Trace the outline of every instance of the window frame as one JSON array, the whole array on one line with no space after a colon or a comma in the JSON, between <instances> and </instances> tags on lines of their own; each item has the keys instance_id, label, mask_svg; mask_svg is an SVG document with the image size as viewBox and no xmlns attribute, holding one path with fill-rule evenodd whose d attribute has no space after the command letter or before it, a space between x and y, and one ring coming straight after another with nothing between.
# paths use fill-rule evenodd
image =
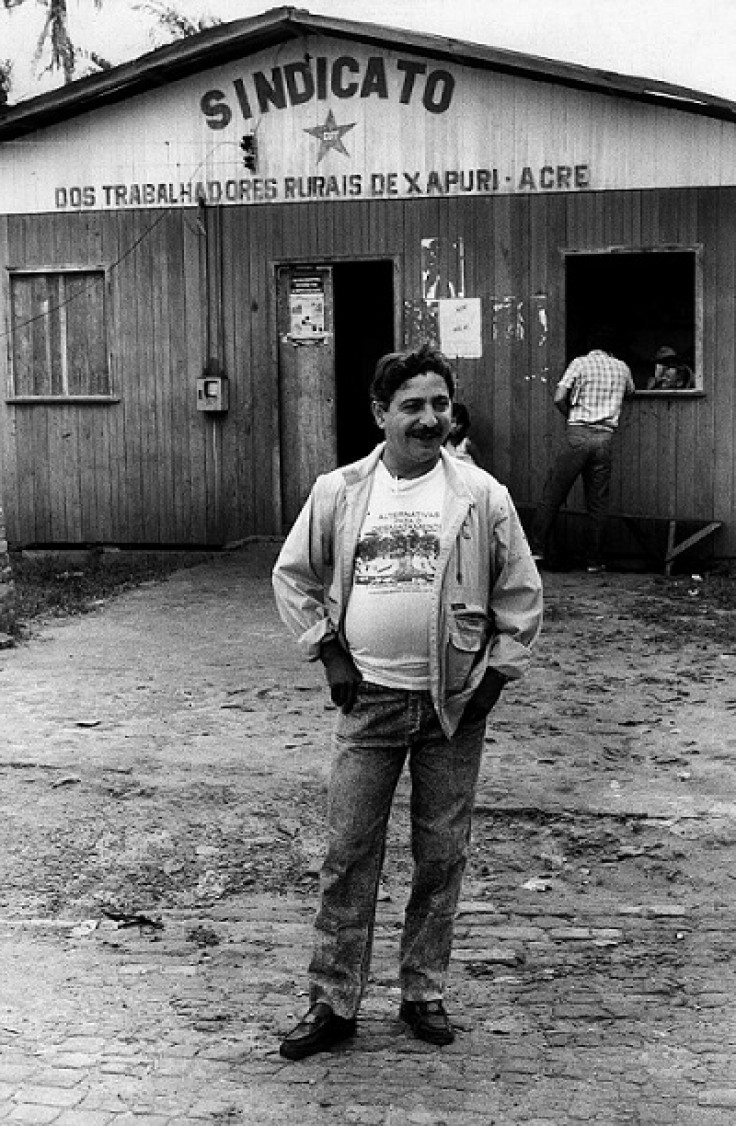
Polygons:
<instances>
[{"instance_id":1,"label":"window frame","mask_svg":"<svg viewBox=\"0 0 736 1126\"><path fill-rule=\"evenodd\" d=\"M703 288L703 263L704 247L702 243L673 244L631 244L596 247L563 248L562 252L563 264L563 282L565 297L565 338L567 339L568 318L567 299L567 263L570 258L619 255L626 256L650 254L692 254L694 259L694 305L693 309L694 363L693 372L696 382L695 388L674 389L636 388L635 397L640 398L689 400L705 397L705 376L703 364L704 311Z\"/></svg>"},{"instance_id":2,"label":"window frame","mask_svg":"<svg viewBox=\"0 0 736 1126\"><path fill-rule=\"evenodd\" d=\"M9 376L9 392L5 401L14 405L61 404L104 404L120 402L120 396L114 392L110 312L111 295L110 291L111 273L108 266L98 263L54 263L34 266L7 265L7 275L9 341L8 348ZM101 275L103 303L104 352L108 391L99 393L69 393L66 371L66 359L68 355L68 341L64 311L67 302L62 300L59 308L63 326L64 360L62 371L62 382L68 387L65 394L41 394L17 393L15 349L16 336L12 313L13 305L12 280L17 277L59 276L63 287L67 275L92 274Z\"/></svg>"}]
</instances>

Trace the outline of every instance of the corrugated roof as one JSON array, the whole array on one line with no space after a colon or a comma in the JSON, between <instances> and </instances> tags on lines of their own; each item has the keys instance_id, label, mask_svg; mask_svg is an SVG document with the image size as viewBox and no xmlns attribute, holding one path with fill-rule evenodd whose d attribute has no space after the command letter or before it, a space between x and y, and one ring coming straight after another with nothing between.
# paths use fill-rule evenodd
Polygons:
<instances>
[{"instance_id":1,"label":"corrugated roof","mask_svg":"<svg viewBox=\"0 0 736 1126\"><path fill-rule=\"evenodd\" d=\"M662 105L687 112L736 122L736 103L701 92L663 82L606 71L443 37L372 24L315 15L303 9L279 6L256 17L219 25L192 37L158 49L129 62L9 107L0 116L0 142L19 136L167 84L232 60L246 58L281 43L311 35L352 40L392 49L401 48L427 56L477 68L487 69L539 81Z\"/></svg>"}]
</instances>

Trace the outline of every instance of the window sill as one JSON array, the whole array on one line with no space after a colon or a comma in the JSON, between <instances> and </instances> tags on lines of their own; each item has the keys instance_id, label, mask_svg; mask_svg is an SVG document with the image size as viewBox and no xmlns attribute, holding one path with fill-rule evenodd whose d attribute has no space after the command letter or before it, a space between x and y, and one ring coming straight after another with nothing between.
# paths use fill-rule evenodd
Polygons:
<instances>
[{"instance_id":1,"label":"window sill","mask_svg":"<svg viewBox=\"0 0 736 1126\"><path fill-rule=\"evenodd\" d=\"M646 398L659 399L663 398L672 399L696 399L705 398L705 391L699 388L691 389L673 390L659 389L648 389L642 388L635 391L635 398Z\"/></svg>"},{"instance_id":2,"label":"window sill","mask_svg":"<svg viewBox=\"0 0 736 1126\"><path fill-rule=\"evenodd\" d=\"M49 405L54 404L67 405L102 404L102 405L119 403L121 400L119 396L109 395L79 395L57 396L8 396L5 401L11 405Z\"/></svg>"}]
</instances>

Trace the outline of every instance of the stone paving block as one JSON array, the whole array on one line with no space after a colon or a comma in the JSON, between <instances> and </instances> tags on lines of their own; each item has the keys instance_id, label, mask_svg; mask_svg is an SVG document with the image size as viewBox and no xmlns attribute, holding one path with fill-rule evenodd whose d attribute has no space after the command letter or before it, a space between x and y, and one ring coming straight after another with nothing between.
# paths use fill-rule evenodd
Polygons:
<instances>
[{"instance_id":1,"label":"stone paving block","mask_svg":"<svg viewBox=\"0 0 736 1126\"><path fill-rule=\"evenodd\" d=\"M145 1062L117 1061L103 1061L97 1066L96 1070L99 1074L107 1076L122 1076L133 1079L145 1073L147 1066Z\"/></svg>"},{"instance_id":2,"label":"stone paving block","mask_svg":"<svg viewBox=\"0 0 736 1126\"><path fill-rule=\"evenodd\" d=\"M92 1084L85 1085L84 1092L84 1097L80 1105L80 1109L120 1113L128 1107L140 1093L140 1083L133 1085L125 1084L121 1081L115 1081L114 1077L101 1077Z\"/></svg>"},{"instance_id":3,"label":"stone paving block","mask_svg":"<svg viewBox=\"0 0 736 1126\"><path fill-rule=\"evenodd\" d=\"M694 992L693 995L696 999L697 1004L700 1008L713 1009L722 1008L726 999L723 992L708 992L702 991L700 992Z\"/></svg>"},{"instance_id":4,"label":"stone paving block","mask_svg":"<svg viewBox=\"0 0 736 1126\"><path fill-rule=\"evenodd\" d=\"M559 925L559 918L575 919L577 913L569 905L561 905L555 906L546 901L543 905L533 902L518 902L513 904L513 915L534 917L537 926ZM504 906L504 910L512 910L509 908Z\"/></svg>"},{"instance_id":5,"label":"stone paving block","mask_svg":"<svg viewBox=\"0 0 736 1126\"><path fill-rule=\"evenodd\" d=\"M38 1064L25 1062L9 1062L0 1060L0 1082L11 1084L15 1087L18 1084L29 1080L32 1075L38 1070Z\"/></svg>"},{"instance_id":6,"label":"stone paving block","mask_svg":"<svg viewBox=\"0 0 736 1126\"><path fill-rule=\"evenodd\" d=\"M714 1089L702 1092L698 1097L698 1104L704 1107L736 1108L736 1088L724 1088Z\"/></svg>"},{"instance_id":7,"label":"stone paving block","mask_svg":"<svg viewBox=\"0 0 736 1126\"><path fill-rule=\"evenodd\" d=\"M46 1106L65 1107L70 1107L78 1104L83 1099L83 1092L78 1088L30 1085L23 1085L23 1101Z\"/></svg>"},{"instance_id":8,"label":"stone paving block","mask_svg":"<svg viewBox=\"0 0 736 1126\"><path fill-rule=\"evenodd\" d=\"M452 962L463 964L482 963L508 965L516 965L524 960L523 953L512 947L491 946L483 948L462 948L453 950Z\"/></svg>"},{"instance_id":9,"label":"stone paving block","mask_svg":"<svg viewBox=\"0 0 736 1126\"><path fill-rule=\"evenodd\" d=\"M114 1121L114 1126L174 1126L175 1120L170 1116L153 1115L142 1109L140 1113L136 1111L126 1113L118 1117Z\"/></svg>"},{"instance_id":10,"label":"stone paving block","mask_svg":"<svg viewBox=\"0 0 736 1126\"><path fill-rule=\"evenodd\" d=\"M57 1068L50 1068L41 1071L33 1076L33 1081L35 1085L42 1086L63 1087L70 1088L75 1086L81 1082L83 1073L77 1069L67 1069L61 1067Z\"/></svg>"},{"instance_id":11,"label":"stone paving block","mask_svg":"<svg viewBox=\"0 0 736 1126\"><path fill-rule=\"evenodd\" d=\"M478 916L492 916L497 919L504 916L497 905L490 903L478 902L470 901L463 901L458 908L458 918Z\"/></svg>"},{"instance_id":12,"label":"stone paving block","mask_svg":"<svg viewBox=\"0 0 736 1126\"><path fill-rule=\"evenodd\" d=\"M160 1043L160 1036L147 1042L140 1036L136 1036L136 1044L130 1044L121 1041L107 1042L102 1053L103 1059L111 1058L141 1058L142 1048L146 1047L153 1051Z\"/></svg>"},{"instance_id":13,"label":"stone paving block","mask_svg":"<svg viewBox=\"0 0 736 1126\"><path fill-rule=\"evenodd\" d=\"M171 1043L167 1044L166 1054L168 1058L173 1059L178 1058L184 1060L192 1059L196 1055L198 1048L199 1038L192 1037L186 1041L176 1040Z\"/></svg>"},{"instance_id":14,"label":"stone paving block","mask_svg":"<svg viewBox=\"0 0 736 1126\"><path fill-rule=\"evenodd\" d=\"M591 929L586 927L569 927L565 928L555 927L548 932L551 940L558 941L583 941L591 939L592 935Z\"/></svg>"},{"instance_id":15,"label":"stone paving block","mask_svg":"<svg viewBox=\"0 0 736 1126\"><path fill-rule=\"evenodd\" d=\"M98 1111L88 1111L76 1108L75 1109L64 1111L56 1121L54 1126L113 1126L114 1120L114 1116L109 1113Z\"/></svg>"},{"instance_id":16,"label":"stone paving block","mask_svg":"<svg viewBox=\"0 0 736 1126\"><path fill-rule=\"evenodd\" d=\"M512 941L539 940L545 936L545 932L540 926L504 925L495 925L491 924L481 928L476 926L472 927L473 933L481 932L490 940Z\"/></svg>"},{"instance_id":17,"label":"stone paving block","mask_svg":"<svg viewBox=\"0 0 736 1126\"><path fill-rule=\"evenodd\" d=\"M14 1123L18 1122L30 1124L30 1126L43 1126L56 1122L61 1112L62 1108L22 1102L16 1105L7 1120Z\"/></svg>"},{"instance_id":18,"label":"stone paving block","mask_svg":"<svg viewBox=\"0 0 736 1126\"><path fill-rule=\"evenodd\" d=\"M732 1109L683 1106L681 1105L676 1108L676 1114L671 1121L678 1126L734 1126L734 1113ZM669 1126L666 1120L660 1120L663 1126Z\"/></svg>"},{"instance_id":19,"label":"stone paving block","mask_svg":"<svg viewBox=\"0 0 736 1126\"><path fill-rule=\"evenodd\" d=\"M174 1079L188 1076L191 1072L191 1064L189 1058L164 1059L158 1061L156 1067L157 1075L167 1079L169 1078Z\"/></svg>"},{"instance_id":20,"label":"stone paving block","mask_svg":"<svg viewBox=\"0 0 736 1126\"><path fill-rule=\"evenodd\" d=\"M185 1123L189 1121L190 1105L191 1101L188 1097L178 1100L167 1099L163 1100L155 1100L132 1106L129 1111L135 1118L137 1126L142 1126L150 1121L156 1123L163 1120L176 1126L180 1123ZM223 1120L227 1123L227 1117Z\"/></svg>"},{"instance_id":21,"label":"stone paving block","mask_svg":"<svg viewBox=\"0 0 736 1126\"><path fill-rule=\"evenodd\" d=\"M102 1052L106 1046L106 1042L103 1037L90 1035L69 1035L64 1038L63 1045L63 1050L71 1054L80 1053L86 1055L95 1055Z\"/></svg>"},{"instance_id":22,"label":"stone paving block","mask_svg":"<svg viewBox=\"0 0 736 1126\"><path fill-rule=\"evenodd\" d=\"M74 1070L83 1072L98 1066L101 1058L97 1054L75 1053L68 1053L64 1051L60 1051L55 1056L54 1061L61 1070L70 1071Z\"/></svg>"}]
</instances>

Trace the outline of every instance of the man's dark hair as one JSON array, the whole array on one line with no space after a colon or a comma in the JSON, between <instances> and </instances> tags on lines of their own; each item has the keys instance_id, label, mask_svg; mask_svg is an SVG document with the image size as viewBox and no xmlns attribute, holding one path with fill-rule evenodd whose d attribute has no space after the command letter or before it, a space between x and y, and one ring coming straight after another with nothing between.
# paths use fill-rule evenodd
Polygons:
<instances>
[{"instance_id":1,"label":"man's dark hair","mask_svg":"<svg viewBox=\"0 0 736 1126\"><path fill-rule=\"evenodd\" d=\"M431 372L438 374L445 380L451 400L455 393L455 379L450 363L443 353L426 344L418 349L386 354L378 361L370 389L371 398L384 407L388 407L393 396L402 385L414 376Z\"/></svg>"},{"instance_id":2,"label":"man's dark hair","mask_svg":"<svg viewBox=\"0 0 736 1126\"><path fill-rule=\"evenodd\" d=\"M470 428L471 419L469 411L466 405L460 402L454 402L452 409L452 420L455 425L460 428L461 438L466 436Z\"/></svg>"}]
</instances>

